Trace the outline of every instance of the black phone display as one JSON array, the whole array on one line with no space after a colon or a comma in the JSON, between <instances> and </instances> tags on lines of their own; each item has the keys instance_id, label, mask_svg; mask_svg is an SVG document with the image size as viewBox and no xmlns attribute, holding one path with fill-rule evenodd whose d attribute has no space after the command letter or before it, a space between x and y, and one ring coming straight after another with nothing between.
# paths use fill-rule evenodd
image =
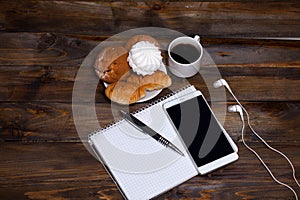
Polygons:
<instances>
[{"instance_id":1,"label":"black phone display","mask_svg":"<svg viewBox=\"0 0 300 200\"><path fill-rule=\"evenodd\" d=\"M174 125L178 131L196 164L199 167L207 164L217 160L235 152L224 132L225 131L218 122L208 105L206 101L202 95L198 96L167 108L165 108L171 120L173 121Z\"/></svg>"}]
</instances>

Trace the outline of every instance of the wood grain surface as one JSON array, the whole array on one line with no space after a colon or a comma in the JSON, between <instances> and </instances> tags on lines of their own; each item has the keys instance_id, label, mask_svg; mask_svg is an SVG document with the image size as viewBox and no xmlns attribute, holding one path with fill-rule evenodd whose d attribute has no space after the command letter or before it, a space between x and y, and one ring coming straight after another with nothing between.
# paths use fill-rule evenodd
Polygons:
<instances>
[{"instance_id":1,"label":"wood grain surface","mask_svg":"<svg viewBox=\"0 0 300 200\"><path fill-rule=\"evenodd\" d=\"M197 176L156 198L157 200L168 199L230 200L235 199L278 199L286 200L295 199L291 191L275 183L254 155L243 146L240 133L241 123L236 113L221 113L226 105L233 105L234 101L227 92L227 100L220 98L213 98L221 89L212 90L211 85L216 77L212 72L216 66L221 76L227 80L238 98L249 112L254 129L271 145L285 153L292 161L297 172L296 176L300 181L300 135L299 130L300 106L300 40L283 40L287 37L300 37L300 3L292 1L286 2L227 2L149 1L145 2L127 1L123 2L101 1L44 1L40 0L8 1L0 0L0 199L7 200L23 199L42 200L104 199L109 200L122 199L121 194L102 166L86 149L86 138L78 135L71 107L81 108L92 101L83 94L78 102L72 102L73 87L80 68L85 59L96 46L114 34L134 28L143 27L163 27L176 30L191 36L197 34L201 36L201 43L213 62L204 62L199 74L187 80L197 87L211 103L218 118L225 118L224 126L238 146L240 157L238 161L204 176ZM290 184L300 196L300 189L293 180L290 165L280 156L269 150L246 127L245 140L249 145L258 151L279 180ZM94 98L97 118L101 127L113 122L114 118L110 101L104 96L104 85L100 81L96 86ZM134 111L150 103L146 102L130 106L130 110ZM92 116L82 119L87 127L91 127ZM172 76L174 85L185 84L182 80ZM92 87L93 81L89 82L84 81L84 88ZM155 100L171 91L164 90ZM96 75L92 72L92 79L97 81ZM261 37L273 37L273 39L258 39Z\"/></svg>"},{"instance_id":2,"label":"wood grain surface","mask_svg":"<svg viewBox=\"0 0 300 200\"><path fill-rule=\"evenodd\" d=\"M89 53L99 42L65 36L60 34L41 33L37 34L29 33L2 33L0 39L0 64L1 70L0 78L7 81L0 82L0 99L3 101L41 101L45 100L55 102L71 102L72 96L72 90L77 71L80 67L84 59ZM299 51L300 41L272 41L245 39L207 39L203 38L202 43L214 63L204 63L201 69L201 74L209 79L210 76L214 81L215 77L209 73L212 65L217 66L222 76L226 78L239 95L239 99L247 101L266 100L284 101L289 100L299 100L300 95L300 91L289 89L299 86L298 78L300 74L299 70L300 62ZM96 96L96 102L103 103L103 99L102 94ZM199 77L197 76L189 80L193 84L199 81ZM202 81L198 86L205 94L205 86ZM103 85L99 84L99 90L103 90ZM15 44L11 43L17 37ZM249 81L243 81L246 77ZM255 86L255 92L251 91ZM262 81L266 85L261 85Z\"/></svg>"},{"instance_id":3,"label":"wood grain surface","mask_svg":"<svg viewBox=\"0 0 300 200\"><path fill-rule=\"evenodd\" d=\"M0 17L1 30L9 32L54 32L90 36L109 36L130 29L140 27L165 27L177 30L186 34L191 34L198 33L202 35L219 36L268 36L299 37L300 21L300 7L298 3L292 2L256 2L183 2L174 1L170 2L158 1L139 2L129 1L125 2L73 1L46 1L42 0L34 1L18 1L14 0L9 3L2 2L0 10L3 14Z\"/></svg>"},{"instance_id":4,"label":"wood grain surface","mask_svg":"<svg viewBox=\"0 0 300 200\"><path fill-rule=\"evenodd\" d=\"M1 143L0 153L6 157L1 157L1 180L6 184L1 184L0 191L0 195L1 199L98 199L121 199L121 196L113 182L98 162L85 149L81 143L51 143ZM253 198L264 199L293 199L292 195L289 191L273 182L264 169L250 152L239 144L240 155L240 159L236 162L205 176L197 176L155 199L175 199L179 198L186 199L194 198L205 199L249 199ZM283 159L267 150L263 147L254 143L249 144L253 146L262 154L263 158L267 160L267 164L274 170L274 174L281 180L294 186L292 179L291 170ZM286 152L289 152L288 155L294 162L296 166L300 165L299 153L291 153L299 150L298 146L294 144L282 143L274 143L274 147ZM270 161L275 159L279 161L275 163Z\"/></svg>"}]
</instances>

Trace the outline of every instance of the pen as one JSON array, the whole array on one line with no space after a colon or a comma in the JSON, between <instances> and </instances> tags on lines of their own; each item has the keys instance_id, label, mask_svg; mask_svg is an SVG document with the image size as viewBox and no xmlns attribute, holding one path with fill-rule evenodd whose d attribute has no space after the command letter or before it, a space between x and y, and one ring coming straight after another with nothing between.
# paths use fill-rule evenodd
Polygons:
<instances>
[{"instance_id":1,"label":"pen","mask_svg":"<svg viewBox=\"0 0 300 200\"><path fill-rule=\"evenodd\" d=\"M138 119L131 114L128 113L122 110L120 110L121 117L127 121L127 122L140 131L150 136L161 144L171 149L176 152L182 156L184 156L184 154L173 144L165 138Z\"/></svg>"}]
</instances>

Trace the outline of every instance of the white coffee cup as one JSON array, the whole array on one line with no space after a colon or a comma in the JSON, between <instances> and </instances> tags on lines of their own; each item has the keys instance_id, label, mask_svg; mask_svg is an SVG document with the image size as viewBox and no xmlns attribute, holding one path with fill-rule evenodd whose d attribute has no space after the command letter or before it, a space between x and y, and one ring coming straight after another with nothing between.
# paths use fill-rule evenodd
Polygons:
<instances>
[{"instance_id":1,"label":"white coffee cup","mask_svg":"<svg viewBox=\"0 0 300 200\"><path fill-rule=\"evenodd\" d=\"M185 36L186 37L179 37L175 39L169 44L168 49L168 56L169 68L171 72L175 75L179 77L186 78L193 76L198 72L199 72L200 67L200 63L203 53L203 48L200 43L200 38L197 34L194 38ZM191 45L196 48L199 52L199 54L198 58L194 61L190 63L186 64L187 63L181 63L177 61L171 56L171 52L173 48L181 44L186 44Z\"/></svg>"}]
</instances>

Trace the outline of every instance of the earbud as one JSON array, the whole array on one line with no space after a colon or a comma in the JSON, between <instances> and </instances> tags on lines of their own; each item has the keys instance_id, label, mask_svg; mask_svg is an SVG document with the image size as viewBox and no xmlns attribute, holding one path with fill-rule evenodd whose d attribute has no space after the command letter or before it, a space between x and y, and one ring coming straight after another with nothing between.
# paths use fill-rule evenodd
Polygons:
<instances>
[{"instance_id":1,"label":"earbud","mask_svg":"<svg viewBox=\"0 0 300 200\"><path fill-rule=\"evenodd\" d=\"M232 105L228 107L228 111L231 112L242 112L242 110L240 106L238 105Z\"/></svg>"},{"instance_id":2,"label":"earbud","mask_svg":"<svg viewBox=\"0 0 300 200\"><path fill-rule=\"evenodd\" d=\"M215 88L219 88L223 86L225 86L230 92L231 90L227 82L223 79L220 79L218 80L213 83L213 87Z\"/></svg>"},{"instance_id":3,"label":"earbud","mask_svg":"<svg viewBox=\"0 0 300 200\"><path fill-rule=\"evenodd\" d=\"M232 105L228 107L228 112L238 112L240 116L242 121L244 121L243 111L241 107L238 105Z\"/></svg>"}]
</instances>

